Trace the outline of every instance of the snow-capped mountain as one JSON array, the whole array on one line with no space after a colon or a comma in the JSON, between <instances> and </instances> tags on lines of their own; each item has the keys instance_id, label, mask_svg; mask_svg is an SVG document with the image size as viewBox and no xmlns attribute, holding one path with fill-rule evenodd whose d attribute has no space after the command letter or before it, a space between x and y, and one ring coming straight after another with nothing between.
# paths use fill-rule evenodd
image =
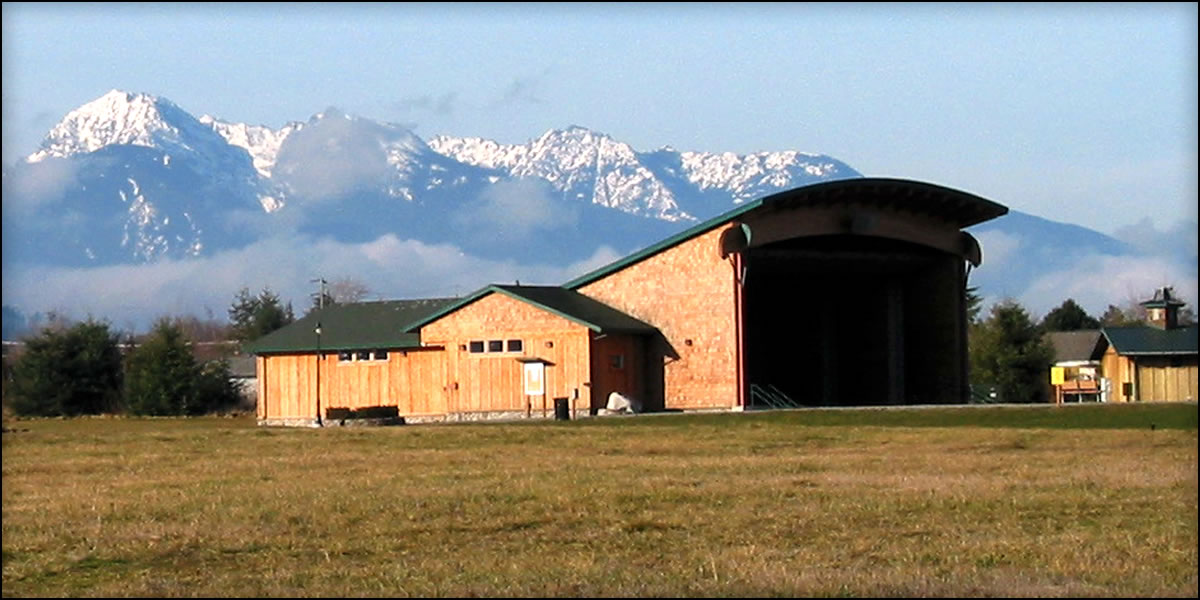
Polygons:
<instances>
[{"instance_id":1,"label":"snow-capped mountain","mask_svg":"<svg viewBox=\"0 0 1200 600\"><path fill-rule=\"evenodd\" d=\"M524 145L507 145L480 138L458 138L438 135L429 141L432 148L463 163L500 171L513 178L538 178L546 181L563 199L593 203L625 212L670 221L689 221L695 218L680 208L674 194L641 162L638 154L627 144L614 140L607 135L576 126L562 130L553 130Z\"/></svg>"},{"instance_id":2,"label":"snow-capped mountain","mask_svg":"<svg viewBox=\"0 0 1200 600\"><path fill-rule=\"evenodd\" d=\"M862 176L848 166L828 156L794 152L766 152L747 155L681 152L665 148L643 154L606 135L576 125L563 130L552 130L524 145L501 144L487 139L437 136L430 140L431 147L464 163L503 171L511 177L533 177L545 180L565 198L592 202L629 213L675 222L695 221L698 216L711 216L729 208L730 202L737 203L781 190L826 180Z\"/></svg>"},{"instance_id":3,"label":"snow-capped mountain","mask_svg":"<svg viewBox=\"0 0 1200 600\"><path fill-rule=\"evenodd\" d=\"M4 224L5 256L27 264L82 266L138 263L206 256L222 250L243 248L264 237L298 233L344 243L364 243L390 234L399 239L451 245L471 255L500 260L572 263L589 257L602 245L622 253L643 247L748 200L798 186L862 175L834 157L788 150L747 154L688 152L667 147L642 152L606 134L576 126L549 131L523 144L504 144L482 138L435 136L427 142L404 126L348 115L332 108L279 128L228 122L208 114L198 119L166 98L114 90L68 113L29 157L4 174L5 217ZM1104 234L1026 216L987 224L989 235L1006 234L1006 239L1069 240L1072 246L1112 255L1128 249ZM1036 235L1021 236L1015 229L1040 229ZM1045 235L1047 226L1062 235Z\"/></svg>"},{"instance_id":4,"label":"snow-capped mountain","mask_svg":"<svg viewBox=\"0 0 1200 600\"><path fill-rule=\"evenodd\" d=\"M63 158L96 151L108 146L123 145L148 147L170 152L209 155L222 153L224 138L168 100L144 94L138 94L112 90L99 98L72 111L48 133L40 149L27 158L27 162L36 163L51 157Z\"/></svg>"},{"instance_id":5,"label":"snow-capped mountain","mask_svg":"<svg viewBox=\"0 0 1200 600\"><path fill-rule=\"evenodd\" d=\"M244 149L251 156L253 166L262 177L269 178L276 163L279 150L284 140L291 134L305 126L300 122L292 122L277 130L265 126L226 122L208 115L203 115L198 120L210 128L224 139L230 145ZM268 211L275 210L268 207Z\"/></svg>"},{"instance_id":6,"label":"snow-capped mountain","mask_svg":"<svg viewBox=\"0 0 1200 600\"><path fill-rule=\"evenodd\" d=\"M244 244L274 227L290 227L339 240L363 240L389 233L426 241L462 244L470 250L516 252L518 257L537 255L558 241L568 245L567 255L576 258L601 241L624 249L642 245L748 198L796 185L860 174L832 158L791 152L748 155L681 153L668 148L643 153L607 135L576 126L549 131L525 144L511 145L478 138L435 137L428 143L403 126L347 115L333 108L280 128L229 122L207 114L197 118L165 98L114 90L72 111L50 131L40 147L5 177L5 187L34 218L6 227L18 235L17 253L56 264L105 264L191 257ZM516 191L549 198L558 228L538 232L538 244L512 239L525 230L523 223L499 223L505 230L472 232L471 240L462 242L464 224L482 222L473 215L487 214Z\"/></svg>"}]
</instances>

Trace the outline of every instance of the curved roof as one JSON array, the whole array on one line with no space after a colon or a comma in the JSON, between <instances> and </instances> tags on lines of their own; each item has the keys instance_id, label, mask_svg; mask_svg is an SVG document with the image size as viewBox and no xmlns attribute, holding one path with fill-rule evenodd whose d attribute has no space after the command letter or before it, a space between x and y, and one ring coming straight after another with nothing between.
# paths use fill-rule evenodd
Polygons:
<instances>
[{"instance_id":1,"label":"curved roof","mask_svg":"<svg viewBox=\"0 0 1200 600\"><path fill-rule=\"evenodd\" d=\"M939 219L959 229L969 227L1007 214L1009 209L997 203L969 193L930 183L911 180L887 178L848 178L795 188L753 200L617 261L565 283L563 287L574 289L590 283L729 222L749 212L760 209L768 211L806 207L826 207L852 201Z\"/></svg>"},{"instance_id":2,"label":"curved roof","mask_svg":"<svg viewBox=\"0 0 1200 600\"><path fill-rule=\"evenodd\" d=\"M1008 207L966 192L930 183L910 180L885 178L852 178L832 181L796 188L764 197L760 201L763 206L781 209L814 206L823 207L851 201L933 217L950 223L962 229L1008 214Z\"/></svg>"}]
</instances>

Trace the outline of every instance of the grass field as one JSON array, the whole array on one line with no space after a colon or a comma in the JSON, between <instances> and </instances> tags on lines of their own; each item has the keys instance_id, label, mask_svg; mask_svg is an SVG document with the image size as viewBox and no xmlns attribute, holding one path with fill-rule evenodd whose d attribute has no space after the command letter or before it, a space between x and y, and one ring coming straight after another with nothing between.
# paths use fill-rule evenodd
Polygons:
<instances>
[{"instance_id":1,"label":"grass field","mask_svg":"<svg viewBox=\"0 0 1200 600\"><path fill-rule=\"evenodd\" d=\"M878 410L809 410L767 413L618 417L583 421L323 429L264 429L243 418L22 420L6 422L3 438L3 595L8 596L1008 596L1196 597L1197 591L1197 406L1190 404Z\"/></svg>"}]
</instances>

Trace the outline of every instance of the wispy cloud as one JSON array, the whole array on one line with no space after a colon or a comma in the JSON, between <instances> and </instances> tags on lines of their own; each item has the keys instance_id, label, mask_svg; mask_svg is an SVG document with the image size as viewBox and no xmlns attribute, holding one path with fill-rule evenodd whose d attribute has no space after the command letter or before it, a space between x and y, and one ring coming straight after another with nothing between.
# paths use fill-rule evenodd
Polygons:
<instances>
[{"instance_id":1,"label":"wispy cloud","mask_svg":"<svg viewBox=\"0 0 1200 600\"><path fill-rule=\"evenodd\" d=\"M437 96L427 94L404 98L394 103L393 108L404 113L419 112L428 112L440 116L447 116L455 113L457 102L457 92L448 92Z\"/></svg>"},{"instance_id":2,"label":"wispy cloud","mask_svg":"<svg viewBox=\"0 0 1200 600\"><path fill-rule=\"evenodd\" d=\"M516 77L505 87L499 99L492 103L492 107L519 105L539 105L545 103L539 94L552 69L548 67L535 75Z\"/></svg>"}]
</instances>

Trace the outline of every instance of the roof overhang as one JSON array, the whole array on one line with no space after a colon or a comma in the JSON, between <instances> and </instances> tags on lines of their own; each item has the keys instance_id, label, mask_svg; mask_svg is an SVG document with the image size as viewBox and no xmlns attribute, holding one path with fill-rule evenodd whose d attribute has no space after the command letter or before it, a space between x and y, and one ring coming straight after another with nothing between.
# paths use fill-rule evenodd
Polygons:
<instances>
[{"instance_id":1,"label":"roof overhang","mask_svg":"<svg viewBox=\"0 0 1200 600\"><path fill-rule=\"evenodd\" d=\"M796 188L747 202L725 213L564 284L566 288L577 289L723 225L734 224L737 229L724 236L718 251L724 255L749 247L766 244L784 238L766 235L769 228L764 227L771 215L803 208L810 214L826 215L831 221L801 235L819 235L827 233L845 233L889 237L922 243L963 257L977 266L983 258L978 243L971 235L959 230L1008 214L1008 207L969 193L926 182L886 178L849 178ZM928 229L937 231L936 235L906 233L904 227L882 227L876 216L881 214L904 215L914 220L931 224ZM790 223L801 228L814 226L801 223Z\"/></svg>"}]
</instances>

